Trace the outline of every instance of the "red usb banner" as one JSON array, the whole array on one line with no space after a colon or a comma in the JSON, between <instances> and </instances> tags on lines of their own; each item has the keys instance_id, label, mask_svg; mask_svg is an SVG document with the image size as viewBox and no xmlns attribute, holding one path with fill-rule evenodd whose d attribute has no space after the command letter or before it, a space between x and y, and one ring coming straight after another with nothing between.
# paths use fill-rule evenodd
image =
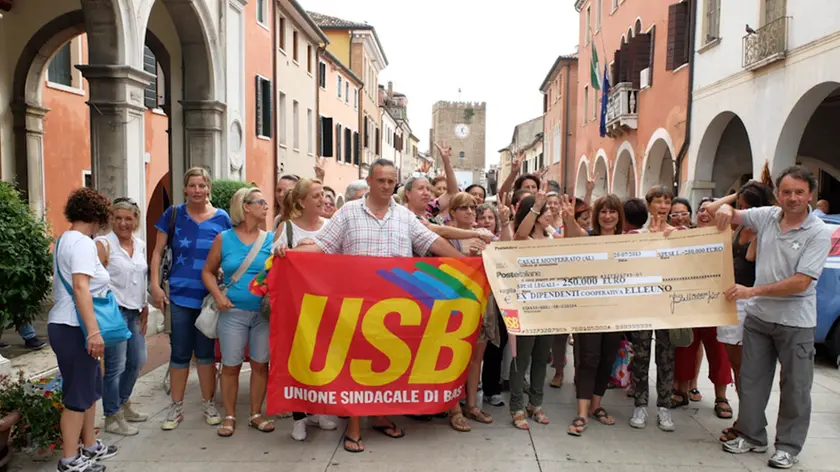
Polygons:
<instances>
[{"instance_id":1,"label":"red usb banner","mask_svg":"<svg viewBox=\"0 0 840 472\"><path fill-rule=\"evenodd\" d=\"M268 395L268 414L276 414L288 411L347 416L410 414L433 414L448 410L463 396L467 372L490 291L481 259L415 258L391 258L312 254L288 252L287 257L273 259L267 278L272 307L270 344L271 350Z\"/></svg>"}]
</instances>

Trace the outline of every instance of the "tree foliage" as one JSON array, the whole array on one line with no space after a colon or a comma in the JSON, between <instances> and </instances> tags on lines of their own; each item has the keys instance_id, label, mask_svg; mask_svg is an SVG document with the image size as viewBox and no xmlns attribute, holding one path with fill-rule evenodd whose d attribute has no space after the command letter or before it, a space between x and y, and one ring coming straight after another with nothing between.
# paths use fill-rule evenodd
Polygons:
<instances>
[{"instance_id":1,"label":"tree foliage","mask_svg":"<svg viewBox=\"0 0 840 472\"><path fill-rule=\"evenodd\" d=\"M212 182L211 193L211 203L214 207L222 209L229 213L230 209L231 200L236 191L242 188L247 188L255 186L244 182L236 180L215 180Z\"/></svg>"},{"instance_id":2,"label":"tree foliage","mask_svg":"<svg viewBox=\"0 0 840 472\"><path fill-rule=\"evenodd\" d=\"M17 327L30 322L42 311L44 302L50 293L53 270L53 259L50 247L53 239L49 236L46 222L34 214L12 183L0 182L0 322L3 328L12 326Z\"/></svg>"}]
</instances>

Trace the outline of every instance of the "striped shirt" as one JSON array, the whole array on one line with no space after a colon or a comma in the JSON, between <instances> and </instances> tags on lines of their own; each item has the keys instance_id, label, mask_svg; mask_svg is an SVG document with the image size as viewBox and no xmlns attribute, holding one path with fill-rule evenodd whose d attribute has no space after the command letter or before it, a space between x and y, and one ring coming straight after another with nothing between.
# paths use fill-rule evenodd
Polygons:
<instances>
[{"instance_id":1,"label":"striped shirt","mask_svg":"<svg viewBox=\"0 0 840 472\"><path fill-rule=\"evenodd\" d=\"M185 308L199 309L203 299L208 293L201 279L201 272L215 237L223 231L232 228L231 220L227 212L221 209L217 209L214 215L199 224L190 217L186 210L185 204L177 205L177 212L171 245L173 253L173 262L169 280L170 286L170 299L172 303ZM168 233L172 207L165 211L154 227L164 233Z\"/></svg>"}]
</instances>

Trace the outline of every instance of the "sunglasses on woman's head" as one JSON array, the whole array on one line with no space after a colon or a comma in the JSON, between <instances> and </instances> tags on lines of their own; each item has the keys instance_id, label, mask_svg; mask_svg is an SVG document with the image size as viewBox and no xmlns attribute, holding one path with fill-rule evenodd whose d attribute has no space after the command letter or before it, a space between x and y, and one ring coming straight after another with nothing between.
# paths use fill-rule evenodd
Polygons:
<instances>
[{"instance_id":1,"label":"sunglasses on woman's head","mask_svg":"<svg viewBox=\"0 0 840 472\"><path fill-rule=\"evenodd\" d=\"M139 208L138 205L132 198L128 197L120 197L112 201L114 205L121 203L127 203L135 207Z\"/></svg>"},{"instance_id":2,"label":"sunglasses on woman's head","mask_svg":"<svg viewBox=\"0 0 840 472\"><path fill-rule=\"evenodd\" d=\"M257 200L246 200L246 203L249 204L257 204L265 206L269 205L268 204L268 202L264 199L261 199Z\"/></svg>"}]
</instances>

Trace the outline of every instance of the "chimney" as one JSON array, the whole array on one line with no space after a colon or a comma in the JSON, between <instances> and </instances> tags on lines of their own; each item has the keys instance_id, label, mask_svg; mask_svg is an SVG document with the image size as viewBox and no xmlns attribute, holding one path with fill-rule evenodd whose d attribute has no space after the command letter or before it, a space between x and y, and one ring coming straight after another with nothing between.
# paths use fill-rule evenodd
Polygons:
<instances>
[{"instance_id":1,"label":"chimney","mask_svg":"<svg viewBox=\"0 0 840 472\"><path fill-rule=\"evenodd\" d=\"M393 82L391 81L388 82L387 95L389 99L393 98Z\"/></svg>"}]
</instances>

